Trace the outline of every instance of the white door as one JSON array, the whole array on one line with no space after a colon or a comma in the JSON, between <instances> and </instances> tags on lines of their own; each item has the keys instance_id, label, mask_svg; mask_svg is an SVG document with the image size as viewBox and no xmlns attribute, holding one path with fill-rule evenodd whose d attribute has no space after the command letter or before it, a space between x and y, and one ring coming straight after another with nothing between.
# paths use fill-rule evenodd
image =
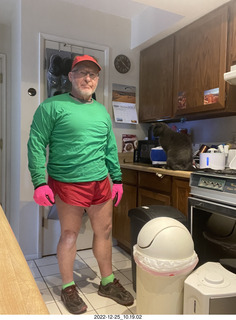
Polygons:
<instances>
[{"instance_id":1,"label":"white door","mask_svg":"<svg viewBox=\"0 0 236 320\"><path fill-rule=\"evenodd\" d=\"M0 204L3 208L4 211L5 209L5 200L6 202L5 195L6 173L6 57L4 54L0 54Z\"/></svg>"},{"instance_id":2,"label":"white door","mask_svg":"<svg viewBox=\"0 0 236 320\"><path fill-rule=\"evenodd\" d=\"M44 215L43 222L43 250L42 255L45 256L53 254L56 254L57 249L57 245L60 237L60 225L59 220L55 220L47 219L48 214L50 209L50 207L47 207L43 208L43 217ZM77 250L80 250L92 248L93 234L92 228L87 213L85 213L83 217L83 220L81 229L76 244Z\"/></svg>"},{"instance_id":3,"label":"white door","mask_svg":"<svg viewBox=\"0 0 236 320\"><path fill-rule=\"evenodd\" d=\"M47 219L50 207L42 208L43 212L42 243L42 256L44 256L52 254L56 254L56 250L58 241L60 236L60 224L58 220ZM85 213L83 218L83 222L77 241L77 250L92 248L93 231L91 226L90 221L86 213ZM73 46L67 45L67 50L71 50L73 54L87 54L96 57L101 67L105 69L105 53L103 50L91 49L77 46L77 45ZM104 71L100 73L99 84L96 91L96 100L103 104L104 104L104 87L105 73ZM58 55L62 50L60 49L65 47L65 44L59 44L54 41L46 40L45 43L45 47L53 50L58 50L59 48ZM45 96L47 96L46 89L45 91Z\"/></svg>"}]
</instances>

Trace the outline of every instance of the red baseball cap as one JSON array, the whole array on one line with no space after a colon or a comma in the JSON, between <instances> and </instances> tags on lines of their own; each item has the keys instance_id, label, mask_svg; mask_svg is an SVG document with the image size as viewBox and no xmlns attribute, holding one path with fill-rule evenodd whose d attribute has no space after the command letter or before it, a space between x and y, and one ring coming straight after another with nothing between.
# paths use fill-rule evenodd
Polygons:
<instances>
[{"instance_id":1,"label":"red baseball cap","mask_svg":"<svg viewBox=\"0 0 236 320\"><path fill-rule=\"evenodd\" d=\"M98 66L99 70L103 69L101 67L96 60L96 59L91 56L87 55L82 55L84 56L76 56L73 61L72 64L71 70L73 70L74 66L79 63L85 61L90 61L94 63Z\"/></svg>"}]
</instances>

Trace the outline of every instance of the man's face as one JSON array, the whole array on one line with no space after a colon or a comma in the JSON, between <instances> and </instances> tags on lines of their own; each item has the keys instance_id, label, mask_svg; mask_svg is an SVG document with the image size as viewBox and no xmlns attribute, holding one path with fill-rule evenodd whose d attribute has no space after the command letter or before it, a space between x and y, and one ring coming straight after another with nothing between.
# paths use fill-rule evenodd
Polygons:
<instances>
[{"instance_id":1,"label":"man's face","mask_svg":"<svg viewBox=\"0 0 236 320\"><path fill-rule=\"evenodd\" d=\"M99 69L94 62L85 61L77 64L69 74L69 80L71 81L72 85L72 89L71 93L77 98L85 100L90 100L97 87L99 76Z\"/></svg>"}]
</instances>

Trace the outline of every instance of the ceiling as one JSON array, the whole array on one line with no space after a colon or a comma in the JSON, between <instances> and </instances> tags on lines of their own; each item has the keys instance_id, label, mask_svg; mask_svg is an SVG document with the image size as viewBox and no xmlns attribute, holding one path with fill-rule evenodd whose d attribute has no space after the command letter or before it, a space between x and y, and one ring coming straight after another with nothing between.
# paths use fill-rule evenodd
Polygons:
<instances>
[{"instance_id":1,"label":"ceiling","mask_svg":"<svg viewBox=\"0 0 236 320\"><path fill-rule=\"evenodd\" d=\"M137 44L132 45L132 38L131 41L131 48L141 44L150 39L155 38L156 41L162 38L188 24L225 3L229 2L231 0L150 0L59 0L76 5L81 6L108 14L131 20L132 30L132 36ZM0 0L0 24L9 23L11 14L18 0ZM140 35L142 33L142 39L137 39Z\"/></svg>"},{"instance_id":2,"label":"ceiling","mask_svg":"<svg viewBox=\"0 0 236 320\"><path fill-rule=\"evenodd\" d=\"M223 4L230 0L163 0L61 0L66 2L71 3L89 8L95 10L133 20L132 19L138 16L142 13L148 8L156 9L160 9L159 15L162 10L166 11L187 17L192 17L198 15L202 15L213 10ZM157 14L158 19L158 10L156 10Z\"/></svg>"},{"instance_id":3,"label":"ceiling","mask_svg":"<svg viewBox=\"0 0 236 320\"><path fill-rule=\"evenodd\" d=\"M133 49L137 47L148 46L174 32L188 24L225 3L229 2L231 0L151 0L60 0L69 3L71 3L108 14L128 19L131 21L131 31L130 48Z\"/></svg>"}]
</instances>

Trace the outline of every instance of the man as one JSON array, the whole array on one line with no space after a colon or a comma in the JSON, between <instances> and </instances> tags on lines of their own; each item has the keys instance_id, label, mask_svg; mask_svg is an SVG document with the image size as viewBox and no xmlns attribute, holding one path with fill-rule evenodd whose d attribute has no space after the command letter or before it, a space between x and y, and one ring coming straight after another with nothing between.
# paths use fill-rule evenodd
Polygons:
<instances>
[{"instance_id":1,"label":"man","mask_svg":"<svg viewBox=\"0 0 236 320\"><path fill-rule=\"evenodd\" d=\"M37 204L44 206L50 206L55 202L59 217L61 228L61 234L57 250L58 263L62 279L62 286L61 299L70 313L77 314L85 312L87 307L79 295L77 287L73 279L73 266L76 253L76 240L81 226L82 218L85 208L90 219L94 233L93 244L93 251L98 263L102 279L98 291L99 295L113 299L118 303L127 306L133 304L133 297L114 277L112 270L112 244L111 240L113 199L116 207L119 203L123 193L120 165L118 159L117 147L110 117L104 106L91 98L98 84L100 65L93 57L86 55L74 57L71 70L68 75L72 85L71 93L67 93L46 99L36 110L31 127L28 148L29 168L35 190L34 199ZM48 179L47 185L45 175L46 149L49 145L49 156L47 165ZM113 181L112 193L108 177L108 173Z\"/></svg>"}]
</instances>

